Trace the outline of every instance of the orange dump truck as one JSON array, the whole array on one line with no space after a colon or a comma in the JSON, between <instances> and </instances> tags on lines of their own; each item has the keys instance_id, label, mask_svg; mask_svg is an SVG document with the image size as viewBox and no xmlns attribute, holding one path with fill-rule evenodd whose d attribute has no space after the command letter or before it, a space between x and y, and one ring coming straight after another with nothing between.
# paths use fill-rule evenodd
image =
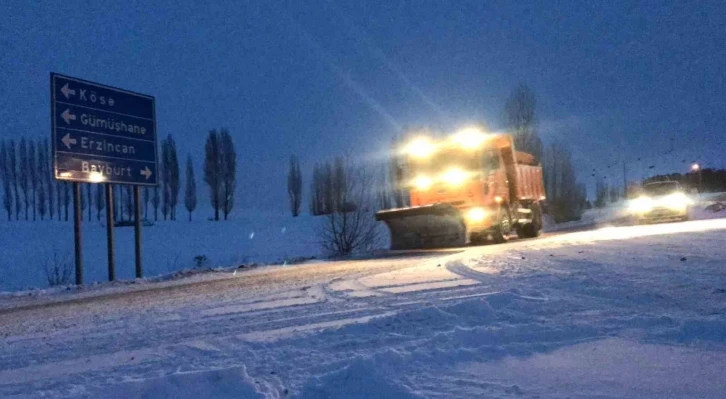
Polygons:
<instances>
[{"instance_id":1,"label":"orange dump truck","mask_svg":"<svg viewBox=\"0 0 726 399\"><path fill-rule=\"evenodd\" d=\"M508 134L487 134L478 129L467 129L450 137L437 140L425 137L416 138L402 149L402 174L407 184L411 207L383 210L376 214L376 219L385 223L390 231L392 250L451 247L486 241L505 242L514 230L521 237L537 237L542 229L542 214L540 202L545 199L542 169L532 155L515 150L512 136Z\"/></svg>"}]
</instances>

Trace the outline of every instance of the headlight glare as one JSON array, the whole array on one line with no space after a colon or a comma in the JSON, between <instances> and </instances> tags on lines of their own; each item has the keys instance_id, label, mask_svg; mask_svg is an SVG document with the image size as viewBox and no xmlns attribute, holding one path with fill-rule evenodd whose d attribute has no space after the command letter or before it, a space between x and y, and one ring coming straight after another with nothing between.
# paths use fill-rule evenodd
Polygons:
<instances>
[{"instance_id":1,"label":"headlight glare","mask_svg":"<svg viewBox=\"0 0 726 399\"><path fill-rule=\"evenodd\" d=\"M417 189L424 191L430 188L433 183L433 181L429 178L425 176L418 176L418 177L414 179L413 184Z\"/></svg>"},{"instance_id":2,"label":"headlight glare","mask_svg":"<svg viewBox=\"0 0 726 399\"><path fill-rule=\"evenodd\" d=\"M639 197L632 201L630 205L631 211L637 213L645 213L650 212L653 208L653 202L651 198L645 197Z\"/></svg>"},{"instance_id":3,"label":"headlight glare","mask_svg":"<svg viewBox=\"0 0 726 399\"><path fill-rule=\"evenodd\" d=\"M682 210L686 208L690 202L688 198L682 193L675 193L668 196L663 199L663 205L673 210Z\"/></svg>"},{"instance_id":4,"label":"headlight glare","mask_svg":"<svg viewBox=\"0 0 726 399\"><path fill-rule=\"evenodd\" d=\"M443 180L448 184L454 186L458 186L464 183L468 176L466 172L459 168L450 168L443 176Z\"/></svg>"},{"instance_id":5,"label":"headlight glare","mask_svg":"<svg viewBox=\"0 0 726 399\"><path fill-rule=\"evenodd\" d=\"M466 215L467 220L471 222L476 223L483 221L486 217L486 211L482 208L476 207L478 208L473 208L468 211Z\"/></svg>"},{"instance_id":6,"label":"headlight glare","mask_svg":"<svg viewBox=\"0 0 726 399\"><path fill-rule=\"evenodd\" d=\"M435 150L434 144L428 139L421 137L423 138L418 138L412 141L409 145L405 147L405 152L411 156L418 158L426 158L430 156Z\"/></svg>"}]
</instances>

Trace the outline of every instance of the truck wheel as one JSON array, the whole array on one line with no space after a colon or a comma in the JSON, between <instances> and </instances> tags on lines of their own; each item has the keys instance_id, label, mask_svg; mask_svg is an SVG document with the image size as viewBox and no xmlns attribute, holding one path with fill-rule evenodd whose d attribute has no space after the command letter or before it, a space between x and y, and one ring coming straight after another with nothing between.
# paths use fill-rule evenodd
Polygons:
<instances>
[{"instance_id":1,"label":"truck wheel","mask_svg":"<svg viewBox=\"0 0 726 399\"><path fill-rule=\"evenodd\" d=\"M499 222L493 230L492 236L494 243L502 243L507 242L511 233L511 220L509 216L509 212L504 208L499 208Z\"/></svg>"},{"instance_id":2,"label":"truck wheel","mask_svg":"<svg viewBox=\"0 0 726 399\"><path fill-rule=\"evenodd\" d=\"M520 238L533 238L537 237L541 234L542 224L542 215L540 207L538 204L533 204L531 208L532 214L532 222L526 224L522 226L517 228L517 233Z\"/></svg>"}]
</instances>

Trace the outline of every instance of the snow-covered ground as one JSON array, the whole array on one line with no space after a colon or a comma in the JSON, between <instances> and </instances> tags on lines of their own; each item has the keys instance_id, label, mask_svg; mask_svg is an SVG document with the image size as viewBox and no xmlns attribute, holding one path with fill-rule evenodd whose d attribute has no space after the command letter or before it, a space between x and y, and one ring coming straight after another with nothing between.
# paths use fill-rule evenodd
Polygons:
<instances>
[{"instance_id":1,"label":"snow-covered ground","mask_svg":"<svg viewBox=\"0 0 726 399\"><path fill-rule=\"evenodd\" d=\"M250 212L236 211L231 221L209 222L197 215L197 220L189 222L182 217L176 222L159 221L153 226L142 228L144 277L166 276L198 266L195 257L202 256L206 258L202 265L203 269L228 267L254 263L289 263L312 257L320 258L322 254L315 232L320 220L305 214L293 219L288 212ZM51 259L65 259L71 269L73 265L73 227L71 222L14 222L0 222L0 242L4 243L3 255L0 259L0 292L48 288L43 265ZM83 243L84 283L89 284L107 281L108 276L107 267L106 231L102 223L95 221L83 223ZM602 209L587 210L581 220L557 225L546 219L545 232L557 232L627 223L627 205L615 202ZM133 227L114 228L116 255L116 277L120 280L129 281L134 279L134 244ZM696 203L691 212L691 219L705 219L726 216L726 211L715 213L704 211L705 207L717 200L726 200L723 192L695 197ZM388 240L386 229L381 225L381 239L378 245L385 248Z\"/></svg>"},{"instance_id":2,"label":"snow-covered ground","mask_svg":"<svg viewBox=\"0 0 726 399\"><path fill-rule=\"evenodd\" d=\"M225 398L249 397L356 398L486 397L499 398L723 398L726 385L726 218L649 226L617 227L555 235L494 246L393 255L378 259L268 267L217 273L214 277L142 285L101 287L95 290L3 299L0 315L0 397Z\"/></svg>"},{"instance_id":3,"label":"snow-covered ground","mask_svg":"<svg viewBox=\"0 0 726 399\"><path fill-rule=\"evenodd\" d=\"M142 251L145 276L158 276L196 267L195 257L204 256L208 260L201 266L205 268L230 266L256 262L280 262L301 257L319 256L320 248L315 237L315 219L305 215L293 219L289 213L245 214L238 212L234 219L228 221L212 222L204 220L187 221L183 219L173 222L159 222L142 230ZM3 244L3 255L0 259L0 292L48 287L42 264L55 256L59 259L64 258L73 266L73 224L69 222L0 222L0 240ZM107 281L107 259L106 230L101 223L95 221L83 223L82 235L84 268L84 280L85 284ZM114 228L116 256L116 273L118 279L127 280L134 278L134 233L132 227Z\"/></svg>"}]
</instances>

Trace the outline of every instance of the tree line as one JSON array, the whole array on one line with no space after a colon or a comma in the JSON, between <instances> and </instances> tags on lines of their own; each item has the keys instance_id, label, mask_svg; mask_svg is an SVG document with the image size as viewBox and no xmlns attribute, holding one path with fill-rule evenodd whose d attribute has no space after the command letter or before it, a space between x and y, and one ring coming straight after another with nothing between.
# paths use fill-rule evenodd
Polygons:
<instances>
[{"instance_id":1,"label":"tree line","mask_svg":"<svg viewBox=\"0 0 726 399\"><path fill-rule=\"evenodd\" d=\"M700 172L676 173L656 175L643 180L643 184L662 181L677 181L683 186L689 189L699 190L702 192L726 192L726 169L703 168Z\"/></svg>"},{"instance_id":2,"label":"tree line","mask_svg":"<svg viewBox=\"0 0 726 399\"><path fill-rule=\"evenodd\" d=\"M69 220L72 203L72 182L57 180L53 177L53 168L48 139L22 139L7 139L0 141L0 182L2 190L2 207L8 220ZM205 147L204 178L210 189L210 203L214 211L214 220L219 220L219 211L227 219L234 206L236 182L236 152L232 138L228 130L210 130ZM144 220L176 220L180 191L180 167L176 144L171 134L161 141L161 157L159 167L159 185L155 187L143 187L141 201L142 213ZM105 214L106 203L104 184L80 183L82 218L90 221L94 219L100 221ZM135 214L132 185L113 184L114 222L133 220ZM197 206L197 188L192 157L190 153L186 160L184 205L190 221Z\"/></svg>"}]
</instances>

